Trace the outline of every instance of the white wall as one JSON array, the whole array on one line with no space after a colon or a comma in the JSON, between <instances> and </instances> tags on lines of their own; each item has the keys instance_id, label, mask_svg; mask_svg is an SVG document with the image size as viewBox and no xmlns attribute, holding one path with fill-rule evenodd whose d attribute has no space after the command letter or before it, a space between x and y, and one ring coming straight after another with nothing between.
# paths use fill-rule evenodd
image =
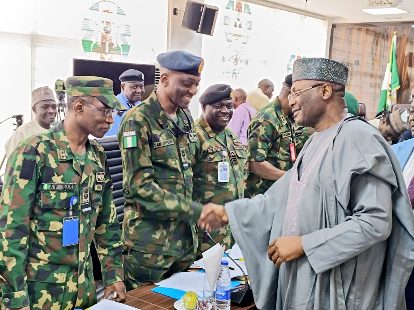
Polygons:
<instances>
[{"instance_id":1,"label":"white wall","mask_svg":"<svg viewBox=\"0 0 414 310\"><path fill-rule=\"evenodd\" d=\"M53 89L55 79L65 79L72 74L72 68L73 58L82 58L99 59L99 54L88 54L83 51L82 42L85 32L82 28L85 17L93 19L100 14L89 8L100 0L22 0L18 1L5 1L0 12L0 47L1 51L0 64L2 71L0 78L0 89L4 106L0 111L0 121L14 114L23 114L25 122L30 121L31 117L30 106L32 89L47 85ZM110 14L106 17L117 24L129 24L131 35L129 41L131 47L128 56L116 55L107 60L154 64L156 55L167 50L168 22L168 0L115 0L116 4L124 11L125 15ZM4 153L4 143L11 134L14 127L11 120L0 125L0 158Z\"/></svg>"}]
</instances>

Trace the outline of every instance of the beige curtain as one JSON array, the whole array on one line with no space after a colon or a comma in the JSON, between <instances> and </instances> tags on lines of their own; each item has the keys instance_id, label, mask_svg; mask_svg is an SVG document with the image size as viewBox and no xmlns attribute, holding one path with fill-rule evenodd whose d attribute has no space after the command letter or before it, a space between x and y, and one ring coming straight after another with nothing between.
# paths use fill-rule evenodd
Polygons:
<instances>
[{"instance_id":1,"label":"beige curtain","mask_svg":"<svg viewBox=\"0 0 414 310\"><path fill-rule=\"evenodd\" d=\"M413 53L414 45L414 30L411 26L412 23L400 24L379 24L375 25L355 24L337 24L332 27L330 51L330 58L342 61L348 65L350 70L349 80L346 88L355 95L359 101L366 104L368 119L373 118L377 112L377 108L383 79L386 67L389 57L389 53L393 32L397 31L397 60L398 64L401 88L397 93L397 103L408 103L410 93L410 89L414 87Z\"/></svg>"}]
</instances>

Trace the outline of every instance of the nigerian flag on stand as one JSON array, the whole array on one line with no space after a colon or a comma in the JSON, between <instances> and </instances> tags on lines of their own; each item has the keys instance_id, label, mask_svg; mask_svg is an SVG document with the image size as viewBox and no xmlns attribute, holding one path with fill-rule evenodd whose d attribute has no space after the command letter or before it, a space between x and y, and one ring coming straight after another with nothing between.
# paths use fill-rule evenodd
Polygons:
<instances>
[{"instance_id":1,"label":"nigerian flag on stand","mask_svg":"<svg viewBox=\"0 0 414 310\"><path fill-rule=\"evenodd\" d=\"M391 47L389 55L389 61L387 65L381 90L380 99L378 106L378 112L385 110L390 110L392 104L396 104L396 92L400 87L400 83L396 55L397 38L397 34L395 31L392 40Z\"/></svg>"}]
</instances>

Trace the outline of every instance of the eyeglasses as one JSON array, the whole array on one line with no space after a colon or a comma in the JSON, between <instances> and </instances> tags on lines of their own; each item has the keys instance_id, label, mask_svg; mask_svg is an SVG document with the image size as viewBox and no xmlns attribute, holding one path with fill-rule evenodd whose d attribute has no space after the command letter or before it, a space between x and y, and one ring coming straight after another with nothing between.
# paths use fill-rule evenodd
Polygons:
<instances>
[{"instance_id":1,"label":"eyeglasses","mask_svg":"<svg viewBox=\"0 0 414 310\"><path fill-rule=\"evenodd\" d=\"M295 92L290 92L292 93L288 95L288 100L293 100L295 99L305 92L314 88L319 87L325 85L323 84L316 84L318 85L314 85L301 90L299 90Z\"/></svg>"},{"instance_id":2,"label":"eyeglasses","mask_svg":"<svg viewBox=\"0 0 414 310\"><path fill-rule=\"evenodd\" d=\"M103 112L106 118L107 117L112 117L114 119L115 117L118 113L118 111L114 109L108 108L98 107L88 102L84 102L87 104Z\"/></svg>"}]
</instances>

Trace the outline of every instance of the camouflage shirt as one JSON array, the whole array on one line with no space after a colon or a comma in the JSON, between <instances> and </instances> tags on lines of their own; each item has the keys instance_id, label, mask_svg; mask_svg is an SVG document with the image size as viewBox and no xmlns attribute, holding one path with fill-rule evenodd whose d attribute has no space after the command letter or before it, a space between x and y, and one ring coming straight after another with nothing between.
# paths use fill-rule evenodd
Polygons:
<instances>
[{"instance_id":1,"label":"camouflage shirt","mask_svg":"<svg viewBox=\"0 0 414 310\"><path fill-rule=\"evenodd\" d=\"M194 184L193 199L203 204L210 202L220 204L244 197L244 180L246 160L246 148L231 130L226 128L222 133L216 134L211 128L203 117L202 117L195 122L195 129L199 141L196 145L196 151L193 164ZM218 166L219 162L225 162L229 163L229 182L218 182ZM228 228L224 228L218 234L212 233L213 238L217 241L231 247L231 243L230 233Z\"/></svg>"},{"instance_id":2,"label":"camouflage shirt","mask_svg":"<svg viewBox=\"0 0 414 310\"><path fill-rule=\"evenodd\" d=\"M283 111L278 98L260 110L252 120L248 130L248 139L249 157L248 161L253 161L258 162L267 161L275 167L282 170L287 171L293 166L289 146L292 141L295 145L296 151L296 155L299 153L309 136L308 129L300 126L296 126L291 118L286 116ZM246 185L245 197L252 197L256 195L264 193L275 181L263 179L250 172L247 178Z\"/></svg>"},{"instance_id":3,"label":"camouflage shirt","mask_svg":"<svg viewBox=\"0 0 414 310\"><path fill-rule=\"evenodd\" d=\"M190 248L197 245L195 225L201 213L202 205L192 201L193 185L193 174L191 166L191 160L194 154L194 145L198 140L195 132L191 132L192 119L183 109L178 109L176 122L163 110L154 93L138 107L134 107L127 112L122 122L118 135L123 162L123 183L125 202L125 213L123 225L123 233L124 245L129 248L147 253L180 256Z\"/></svg>"},{"instance_id":4,"label":"camouflage shirt","mask_svg":"<svg viewBox=\"0 0 414 310\"><path fill-rule=\"evenodd\" d=\"M12 154L7 164L4 187L1 198L0 217L1 242L3 251L0 255L2 261L1 276L7 281L2 290L5 307L18 308L28 305L30 300L31 308L38 309L85 307L92 305L96 300L90 252L90 244L94 239L101 263L104 284L109 285L123 280L121 232L112 200L112 185L106 164L106 158L103 148L94 141L87 142L84 163L80 165L71 150L62 122L58 126L43 134L31 137L19 146ZM72 215L79 218L79 239L77 245L63 246L63 221Z\"/></svg>"}]
</instances>

